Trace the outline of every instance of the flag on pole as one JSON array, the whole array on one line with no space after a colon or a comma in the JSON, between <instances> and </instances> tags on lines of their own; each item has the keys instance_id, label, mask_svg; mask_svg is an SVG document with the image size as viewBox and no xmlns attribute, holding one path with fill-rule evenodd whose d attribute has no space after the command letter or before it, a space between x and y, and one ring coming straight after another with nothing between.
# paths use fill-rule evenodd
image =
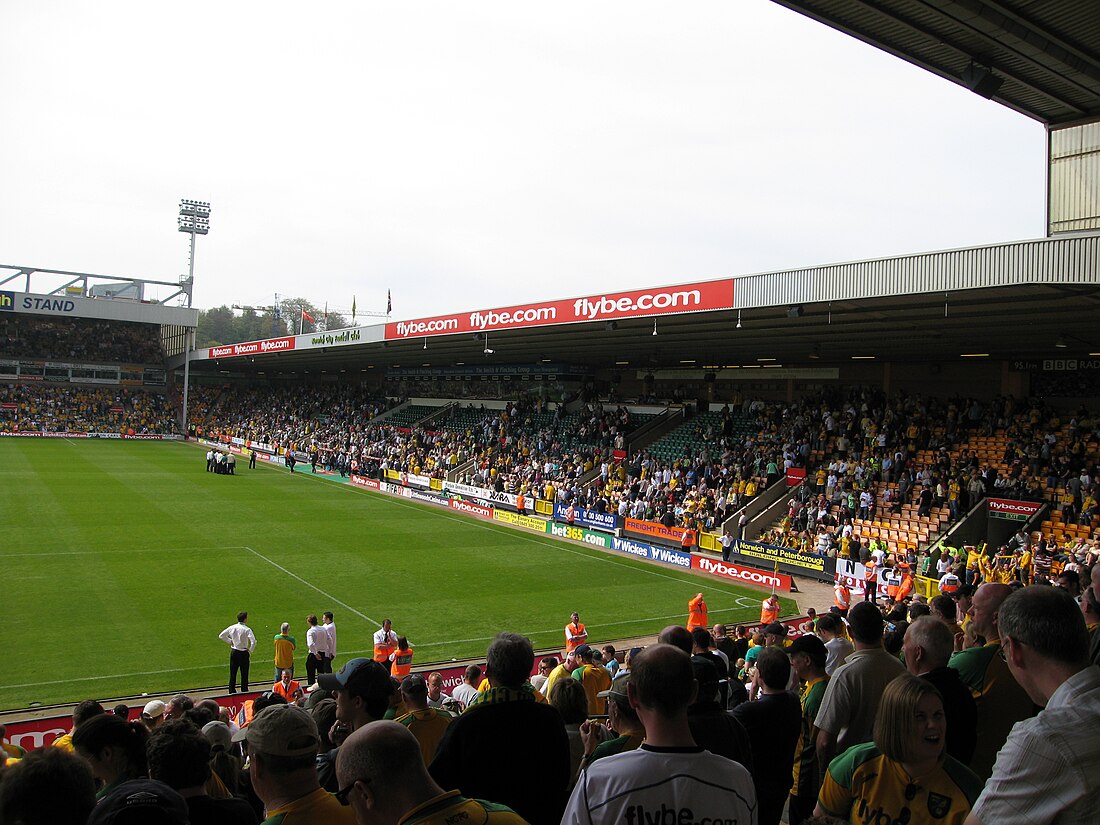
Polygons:
<instances>
[{"instance_id":1,"label":"flag on pole","mask_svg":"<svg viewBox=\"0 0 1100 825\"><path fill-rule=\"evenodd\" d=\"M326 301L324 313L324 327L326 331L328 327L328 312L327 301Z\"/></svg>"},{"instance_id":2,"label":"flag on pole","mask_svg":"<svg viewBox=\"0 0 1100 825\"><path fill-rule=\"evenodd\" d=\"M353 299L351 307L351 319L354 324L356 317L356 299L353 294Z\"/></svg>"},{"instance_id":3,"label":"flag on pole","mask_svg":"<svg viewBox=\"0 0 1100 825\"><path fill-rule=\"evenodd\" d=\"M302 319L311 323L315 323L314 317L309 314L303 306L302 311Z\"/></svg>"},{"instance_id":4,"label":"flag on pole","mask_svg":"<svg viewBox=\"0 0 1100 825\"><path fill-rule=\"evenodd\" d=\"M388 288L387 293L387 308L386 312L388 316L392 311L392 299L390 290Z\"/></svg>"}]
</instances>

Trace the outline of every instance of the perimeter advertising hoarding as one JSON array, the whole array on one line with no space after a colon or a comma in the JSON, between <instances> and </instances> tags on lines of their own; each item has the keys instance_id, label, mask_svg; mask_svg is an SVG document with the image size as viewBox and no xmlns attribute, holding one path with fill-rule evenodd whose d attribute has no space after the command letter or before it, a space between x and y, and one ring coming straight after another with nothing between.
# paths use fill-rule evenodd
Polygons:
<instances>
[{"instance_id":1,"label":"perimeter advertising hoarding","mask_svg":"<svg viewBox=\"0 0 1100 825\"><path fill-rule=\"evenodd\" d=\"M493 508L489 507L485 507L476 503L459 499L449 499L449 507L458 512L483 518L493 520Z\"/></svg>"},{"instance_id":2,"label":"perimeter advertising hoarding","mask_svg":"<svg viewBox=\"0 0 1100 825\"><path fill-rule=\"evenodd\" d=\"M731 309L733 305L734 285L733 278L687 284L514 306L389 323L385 324L384 339L391 340L460 333L481 333L499 330L528 328L548 325L642 317L713 310Z\"/></svg>"},{"instance_id":3,"label":"perimeter advertising hoarding","mask_svg":"<svg viewBox=\"0 0 1100 825\"><path fill-rule=\"evenodd\" d=\"M546 526L547 522L543 519L511 512L506 510L494 509L493 514L494 520L542 533L546 531Z\"/></svg>"},{"instance_id":4,"label":"perimeter advertising hoarding","mask_svg":"<svg viewBox=\"0 0 1100 825\"><path fill-rule=\"evenodd\" d=\"M756 560L766 561L773 565L777 562L790 573L798 573L822 580L832 580L834 575L834 567L831 560L817 554L801 554L793 549L743 540L738 543L735 555Z\"/></svg>"},{"instance_id":5,"label":"perimeter advertising hoarding","mask_svg":"<svg viewBox=\"0 0 1100 825\"><path fill-rule=\"evenodd\" d=\"M586 527L608 531L614 531L617 527L617 515L613 513L601 513L594 510L574 507L574 524ZM555 502L553 515L554 519L561 521L567 521L567 506L563 506L560 502Z\"/></svg>"},{"instance_id":6,"label":"perimeter advertising hoarding","mask_svg":"<svg viewBox=\"0 0 1100 825\"><path fill-rule=\"evenodd\" d=\"M775 589L784 592L790 592L792 583L791 577L782 573L776 573L749 567L745 567L729 562L725 562L701 555L693 554L691 565L692 569L741 584L746 584Z\"/></svg>"},{"instance_id":7,"label":"perimeter advertising hoarding","mask_svg":"<svg viewBox=\"0 0 1100 825\"><path fill-rule=\"evenodd\" d=\"M1041 502L1014 500L995 498L989 498L988 503L988 518L1026 522L1041 508Z\"/></svg>"},{"instance_id":8,"label":"perimeter advertising hoarding","mask_svg":"<svg viewBox=\"0 0 1100 825\"><path fill-rule=\"evenodd\" d=\"M516 495L504 492L500 492L487 488L447 481L442 485L447 492L455 492L462 495L483 500L490 503L506 503L512 506L516 506Z\"/></svg>"},{"instance_id":9,"label":"perimeter advertising hoarding","mask_svg":"<svg viewBox=\"0 0 1100 825\"><path fill-rule=\"evenodd\" d=\"M648 559L683 569L692 569L692 554L668 548L651 545L616 537L611 539L611 549L640 558Z\"/></svg>"},{"instance_id":10,"label":"perimeter advertising hoarding","mask_svg":"<svg viewBox=\"0 0 1100 825\"><path fill-rule=\"evenodd\" d=\"M600 547L606 549L611 549L613 539L605 534L551 521L542 521L546 533L557 537L566 538L583 543Z\"/></svg>"},{"instance_id":11,"label":"perimeter advertising hoarding","mask_svg":"<svg viewBox=\"0 0 1100 825\"><path fill-rule=\"evenodd\" d=\"M72 718L71 714L16 722L6 722L6 738L12 743L29 751L49 746L57 739L69 732L72 725ZM229 708L231 713L235 717L246 700L253 700L260 696L260 692L249 692L213 697L221 706ZM140 706L131 709L130 719L135 720L140 716Z\"/></svg>"},{"instance_id":12,"label":"perimeter advertising hoarding","mask_svg":"<svg viewBox=\"0 0 1100 825\"><path fill-rule=\"evenodd\" d=\"M623 523L626 531L672 542L680 545L684 530L676 527L667 527L660 523L629 518L625 518ZM692 535L691 544L697 544L697 531L689 531Z\"/></svg>"}]
</instances>

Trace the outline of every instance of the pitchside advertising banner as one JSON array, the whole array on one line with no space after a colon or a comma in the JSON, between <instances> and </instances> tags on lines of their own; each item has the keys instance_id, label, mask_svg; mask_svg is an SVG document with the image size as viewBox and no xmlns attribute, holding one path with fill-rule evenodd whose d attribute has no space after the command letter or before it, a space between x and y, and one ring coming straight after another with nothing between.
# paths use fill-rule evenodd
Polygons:
<instances>
[{"instance_id":1,"label":"pitchside advertising banner","mask_svg":"<svg viewBox=\"0 0 1100 825\"><path fill-rule=\"evenodd\" d=\"M779 591L790 592L792 585L792 578L788 575L756 569L718 560L705 556L693 554L691 558L691 568L704 573L743 584L749 584L772 588Z\"/></svg>"},{"instance_id":2,"label":"pitchside advertising banner","mask_svg":"<svg viewBox=\"0 0 1100 825\"><path fill-rule=\"evenodd\" d=\"M623 520L625 531L680 544L684 532L683 528L667 527L660 523L628 518ZM697 531L691 530L691 544L697 543Z\"/></svg>"},{"instance_id":3,"label":"pitchside advertising banner","mask_svg":"<svg viewBox=\"0 0 1100 825\"><path fill-rule=\"evenodd\" d=\"M683 569L690 569L692 565L692 554L668 548L656 546L617 537L611 540L611 549L623 553L637 557L651 560Z\"/></svg>"},{"instance_id":4,"label":"pitchside advertising banner","mask_svg":"<svg viewBox=\"0 0 1100 825\"><path fill-rule=\"evenodd\" d=\"M614 531L617 527L617 515L613 513L601 513L594 510L574 507L574 524L586 527L608 531ZM560 521L567 521L567 507L556 501L554 508L553 517Z\"/></svg>"},{"instance_id":5,"label":"pitchside advertising banner","mask_svg":"<svg viewBox=\"0 0 1100 825\"><path fill-rule=\"evenodd\" d=\"M1026 522L1041 508L1041 502L1015 500L991 498L988 501L988 518Z\"/></svg>"},{"instance_id":6,"label":"pitchside advertising banner","mask_svg":"<svg viewBox=\"0 0 1100 825\"><path fill-rule=\"evenodd\" d=\"M490 503L506 503L512 506L516 506L516 495L504 492L500 492L487 488L457 483L448 481L444 483L443 488L449 492L454 492L464 496L480 499Z\"/></svg>"},{"instance_id":7,"label":"pitchside advertising banner","mask_svg":"<svg viewBox=\"0 0 1100 825\"><path fill-rule=\"evenodd\" d=\"M389 323L385 325L384 340L470 332L478 333L491 331L590 321L607 321L617 319L733 308L734 279L719 280L555 301Z\"/></svg>"},{"instance_id":8,"label":"pitchside advertising banner","mask_svg":"<svg viewBox=\"0 0 1100 825\"><path fill-rule=\"evenodd\" d=\"M49 746L57 739L69 732L72 725L72 714L65 715L18 722L5 722L8 741L29 751ZM261 695L258 691L213 697L220 706L228 708L234 717L239 713L245 701L255 699ZM140 706L131 709L130 719L135 720L140 716Z\"/></svg>"},{"instance_id":9,"label":"pitchside advertising banner","mask_svg":"<svg viewBox=\"0 0 1100 825\"><path fill-rule=\"evenodd\" d=\"M611 537L603 533L595 532L578 527L551 521L543 521L545 532L556 537L566 538L583 543L611 550L612 544Z\"/></svg>"},{"instance_id":10,"label":"pitchside advertising banner","mask_svg":"<svg viewBox=\"0 0 1100 825\"><path fill-rule=\"evenodd\" d=\"M547 522L543 519L511 512L494 508L493 513L493 520L542 533L546 531Z\"/></svg>"},{"instance_id":11,"label":"pitchside advertising banner","mask_svg":"<svg viewBox=\"0 0 1100 825\"><path fill-rule=\"evenodd\" d=\"M738 544L736 555L748 558L767 561L773 563L778 562L787 572L804 574L822 580L833 580L834 571L831 559L815 554L803 554L789 548L741 540Z\"/></svg>"}]
</instances>

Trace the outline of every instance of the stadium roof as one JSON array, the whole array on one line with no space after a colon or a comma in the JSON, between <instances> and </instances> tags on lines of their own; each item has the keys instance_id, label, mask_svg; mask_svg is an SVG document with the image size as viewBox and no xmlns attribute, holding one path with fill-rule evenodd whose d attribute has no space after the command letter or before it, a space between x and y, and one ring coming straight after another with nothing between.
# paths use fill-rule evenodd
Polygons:
<instances>
[{"instance_id":1,"label":"stadium roof","mask_svg":"<svg viewBox=\"0 0 1100 825\"><path fill-rule=\"evenodd\" d=\"M397 334L398 323L358 328L357 342L326 346L309 335L296 337L294 349L219 358L200 353L191 366L200 372L228 370L235 372L353 372L374 369L553 363L628 370L833 365L863 358L899 363L945 362L984 353L998 361L1085 357L1100 352L1100 235L1083 235L759 274L705 283L730 289L723 308L678 314L625 316L564 323L535 324L473 332L466 326L446 333ZM573 305L574 299L530 306ZM451 315L465 323L474 312Z\"/></svg>"},{"instance_id":2,"label":"stadium roof","mask_svg":"<svg viewBox=\"0 0 1100 825\"><path fill-rule=\"evenodd\" d=\"M848 34L1053 127L1100 117L1100 11L1096 0L772 0L777 3Z\"/></svg>"}]
</instances>

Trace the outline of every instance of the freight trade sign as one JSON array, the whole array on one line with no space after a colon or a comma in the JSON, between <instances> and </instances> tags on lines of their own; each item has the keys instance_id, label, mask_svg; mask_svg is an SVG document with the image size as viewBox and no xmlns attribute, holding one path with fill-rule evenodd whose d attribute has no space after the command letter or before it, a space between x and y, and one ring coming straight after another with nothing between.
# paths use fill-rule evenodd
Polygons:
<instances>
[{"instance_id":1,"label":"freight trade sign","mask_svg":"<svg viewBox=\"0 0 1100 825\"><path fill-rule=\"evenodd\" d=\"M384 340L470 332L474 333L591 321L606 321L618 319L726 309L733 308L733 279L712 281L546 302L390 323L385 326Z\"/></svg>"}]
</instances>

